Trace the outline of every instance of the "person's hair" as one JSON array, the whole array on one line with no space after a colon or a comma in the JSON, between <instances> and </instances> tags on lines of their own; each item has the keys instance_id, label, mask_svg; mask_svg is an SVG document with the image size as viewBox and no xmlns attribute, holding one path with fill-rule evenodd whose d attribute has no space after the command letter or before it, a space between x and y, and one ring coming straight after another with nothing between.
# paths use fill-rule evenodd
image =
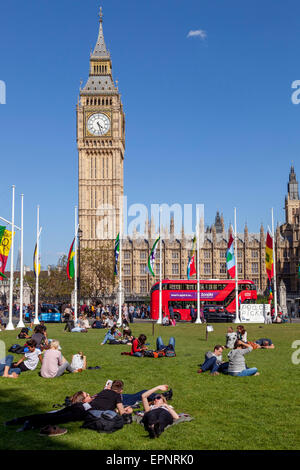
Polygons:
<instances>
[{"instance_id":1,"label":"person's hair","mask_svg":"<svg viewBox=\"0 0 300 470\"><path fill-rule=\"evenodd\" d=\"M82 351L79 351L78 353L80 356L82 360L84 357L84 355Z\"/></svg>"},{"instance_id":2,"label":"person's hair","mask_svg":"<svg viewBox=\"0 0 300 470\"><path fill-rule=\"evenodd\" d=\"M111 327L110 332L112 335L116 330L116 326L115 325Z\"/></svg>"},{"instance_id":3,"label":"person's hair","mask_svg":"<svg viewBox=\"0 0 300 470\"><path fill-rule=\"evenodd\" d=\"M120 393L124 386L124 382L120 380L114 380L111 386L111 390L116 391L114 392Z\"/></svg>"},{"instance_id":4,"label":"person's hair","mask_svg":"<svg viewBox=\"0 0 300 470\"><path fill-rule=\"evenodd\" d=\"M128 329L124 329L123 331L123 335L130 336L131 336L132 333L130 329L126 328Z\"/></svg>"},{"instance_id":5,"label":"person's hair","mask_svg":"<svg viewBox=\"0 0 300 470\"><path fill-rule=\"evenodd\" d=\"M235 349L240 346L241 346L239 341L241 340L237 339L234 344L234 349Z\"/></svg>"},{"instance_id":6,"label":"person's hair","mask_svg":"<svg viewBox=\"0 0 300 470\"><path fill-rule=\"evenodd\" d=\"M233 332L234 331L232 327L228 327L228 331Z\"/></svg>"},{"instance_id":7,"label":"person's hair","mask_svg":"<svg viewBox=\"0 0 300 470\"><path fill-rule=\"evenodd\" d=\"M167 403L167 401L165 397L161 394L156 394L155 396L161 395L160 396L160 397L166 405Z\"/></svg>"},{"instance_id":8,"label":"person's hair","mask_svg":"<svg viewBox=\"0 0 300 470\"><path fill-rule=\"evenodd\" d=\"M217 350L215 349L219 350L221 347L223 351L223 346L219 344L218 344L214 346L214 350Z\"/></svg>"},{"instance_id":9,"label":"person's hair","mask_svg":"<svg viewBox=\"0 0 300 470\"><path fill-rule=\"evenodd\" d=\"M264 342L263 340L263 345L265 346L269 345L269 341L265 340Z\"/></svg>"},{"instance_id":10,"label":"person's hair","mask_svg":"<svg viewBox=\"0 0 300 470\"><path fill-rule=\"evenodd\" d=\"M138 337L138 342L142 345L144 345L147 338L146 335L142 334Z\"/></svg>"},{"instance_id":11,"label":"person's hair","mask_svg":"<svg viewBox=\"0 0 300 470\"><path fill-rule=\"evenodd\" d=\"M73 404L78 403L82 403L85 398L84 393L86 392L80 391L79 391L70 397L70 398L71 403Z\"/></svg>"},{"instance_id":12,"label":"person's hair","mask_svg":"<svg viewBox=\"0 0 300 470\"><path fill-rule=\"evenodd\" d=\"M39 333L43 334L44 330L44 327L41 325L37 325L34 329L34 333Z\"/></svg>"},{"instance_id":13,"label":"person's hair","mask_svg":"<svg viewBox=\"0 0 300 470\"><path fill-rule=\"evenodd\" d=\"M59 341L55 339L53 339L50 344L50 348L53 349L58 349L60 345Z\"/></svg>"},{"instance_id":14,"label":"person's hair","mask_svg":"<svg viewBox=\"0 0 300 470\"><path fill-rule=\"evenodd\" d=\"M243 325L240 325L239 328L241 334L243 335L246 331L247 330L245 330Z\"/></svg>"},{"instance_id":15,"label":"person's hair","mask_svg":"<svg viewBox=\"0 0 300 470\"><path fill-rule=\"evenodd\" d=\"M33 339L29 339L26 343L27 346L32 347L36 347L37 342Z\"/></svg>"}]
</instances>

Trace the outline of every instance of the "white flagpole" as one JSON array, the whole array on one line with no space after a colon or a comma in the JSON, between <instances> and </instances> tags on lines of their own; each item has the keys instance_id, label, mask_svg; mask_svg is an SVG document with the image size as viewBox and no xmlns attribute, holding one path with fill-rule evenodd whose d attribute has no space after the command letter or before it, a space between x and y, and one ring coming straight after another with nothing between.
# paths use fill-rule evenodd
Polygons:
<instances>
[{"instance_id":1,"label":"white flagpole","mask_svg":"<svg viewBox=\"0 0 300 470\"><path fill-rule=\"evenodd\" d=\"M19 318L19 322L17 326L18 328L22 328L25 326L23 320L23 286L24 268L23 247L23 202L24 196L25 195L21 194L21 250L20 271L20 307Z\"/></svg>"},{"instance_id":2,"label":"white flagpole","mask_svg":"<svg viewBox=\"0 0 300 470\"><path fill-rule=\"evenodd\" d=\"M161 219L162 209L160 206L159 213L159 227L160 247L160 259L159 282L159 316L157 322L157 324L162 324L162 248L161 229Z\"/></svg>"},{"instance_id":3,"label":"white flagpole","mask_svg":"<svg viewBox=\"0 0 300 470\"><path fill-rule=\"evenodd\" d=\"M77 244L78 227L77 218L77 206L75 206L74 223L74 241L75 249L74 270L74 321L77 322L78 316L78 288L77 269L77 249L78 251Z\"/></svg>"},{"instance_id":4,"label":"white flagpole","mask_svg":"<svg viewBox=\"0 0 300 470\"><path fill-rule=\"evenodd\" d=\"M123 223L122 225L123 212L122 208L123 200L121 196L120 199L120 218L119 243L119 313L117 325L119 328L122 324L122 235Z\"/></svg>"},{"instance_id":5,"label":"white flagpole","mask_svg":"<svg viewBox=\"0 0 300 470\"><path fill-rule=\"evenodd\" d=\"M200 226L199 228L200 221L199 212L199 208L197 208L196 219L196 229L197 249L197 318L195 322L197 324L201 324L200 305L200 232Z\"/></svg>"},{"instance_id":6,"label":"white flagpole","mask_svg":"<svg viewBox=\"0 0 300 470\"><path fill-rule=\"evenodd\" d=\"M37 207L37 239L35 263L36 267L36 281L35 302L35 318L33 323L36 325L39 324L38 314L39 298L39 238L40 234L39 223L39 204Z\"/></svg>"},{"instance_id":7,"label":"white flagpole","mask_svg":"<svg viewBox=\"0 0 300 470\"><path fill-rule=\"evenodd\" d=\"M10 286L9 307L9 320L8 324L6 328L8 330L14 330L14 326L12 321L13 305L13 286L14 268L13 263L14 265L14 228L15 230L14 221L15 199L15 187L13 184L12 189L12 215L11 230L12 234L11 245L10 276Z\"/></svg>"},{"instance_id":8,"label":"white flagpole","mask_svg":"<svg viewBox=\"0 0 300 470\"><path fill-rule=\"evenodd\" d=\"M237 242L237 231L236 212L236 208L234 208L234 213L235 235L234 240L235 238L235 265L236 263L235 270L235 284L236 304L236 314L235 323L239 323L240 322L239 317L239 311L238 292L238 261Z\"/></svg>"},{"instance_id":9,"label":"white flagpole","mask_svg":"<svg viewBox=\"0 0 300 470\"><path fill-rule=\"evenodd\" d=\"M275 247L276 245L274 227L274 216L273 207L272 210L272 227L273 247L273 257L274 285L274 321L276 320L278 312L277 303L277 289L276 270L276 264Z\"/></svg>"}]
</instances>

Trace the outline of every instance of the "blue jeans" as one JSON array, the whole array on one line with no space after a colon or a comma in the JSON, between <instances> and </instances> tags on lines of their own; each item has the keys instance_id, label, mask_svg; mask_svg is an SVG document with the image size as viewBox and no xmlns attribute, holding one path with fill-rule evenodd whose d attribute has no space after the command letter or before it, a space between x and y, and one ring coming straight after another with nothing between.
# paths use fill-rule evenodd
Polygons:
<instances>
[{"instance_id":1,"label":"blue jeans","mask_svg":"<svg viewBox=\"0 0 300 470\"><path fill-rule=\"evenodd\" d=\"M142 394L147 391L146 388L145 390L141 390L141 391L134 394L122 394L122 401L124 406L131 406L138 402L141 402L142 400ZM153 401L154 398L156 394L155 392L148 397L148 401Z\"/></svg>"},{"instance_id":2,"label":"blue jeans","mask_svg":"<svg viewBox=\"0 0 300 470\"><path fill-rule=\"evenodd\" d=\"M106 341L113 340L116 338L109 332L107 333L106 334L102 343L102 344L106 344L108 342Z\"/></svg>"},{"instance_id":3,"label":"blue jeans","mask_svg":"<svg viewBox=\"0 0 300 470\"><path fill-rule=\"evenodd\" d=\"M251 376L255 374L258 370L257 368L248 368L238 373L234 373L234 372L229 373L229 375L243 377L247 376Z\"/></svg>"},{"instance_id":4,"label":"blue jeans","mask_svg":"<svg viewBox=\"0 0 300 470\"><path fill-rule=\"evenodd\" d=\"M104 413L110 417L110 418L114 418L117 414L115 411L111 410L104 410L106 411L100 410L89 410L89 414L91 414L95 417L98 418Z\"/></svg>"},{"instance_id":5,"label":"blue jeans","mask_svg":"<svg viewBox=\"0 0 300 470\"><path fill-rule=\"evenodd\" d=\"M210 370L211 372L212 373L217 372L219 368L219 366L217 363L217 358L214 356L210 358L205 360L201 367L202 371L204 372Z\"/></svg>"},{"instance_id":6,"label":"blue jeans","mask_svg":"<svg viewBox=\"0 0 300 470\"><path fill-rule=\"evenodd\" d=\"M136 352L132 355L138 357L142 357L143 356L141 352Z\"/></svg>"},{"instance_id":7,"label":"blue jeans","mask_svg":"<svg viewBox=\"0 0 300 470\"><path fill-rule=\"evenodd\" d=\"M156 341L156 350L159 351L167 347L167 346L165 346L161 337L162 336L159 336ZM172 336L169 340L168 346L170 346L172 347L175 352L175 338L173 337Z\"/></svg>"},{"instance_id":8,"label":"blue jeans","mask_svg":"<svg viewBox=\"0 0 300 470\"><path fill-rule=\"evenodd\" d=\"M19 375L21 372L20 368L11 368L11 366L13 362L13 355L7 355L6 357L0 360L0 376L4 376L3 375L5 368L5 367L9 367L9 369L8 374L10 375L14 372Z\"/></svg>"}]
</instances>

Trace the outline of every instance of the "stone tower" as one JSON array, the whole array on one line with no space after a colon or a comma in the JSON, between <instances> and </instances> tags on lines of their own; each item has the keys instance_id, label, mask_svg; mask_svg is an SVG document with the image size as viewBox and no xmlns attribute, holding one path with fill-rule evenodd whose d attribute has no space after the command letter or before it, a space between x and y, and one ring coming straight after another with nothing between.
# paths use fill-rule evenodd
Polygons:
<instances>
[{"instance_id":1,"label":"stone tower","mask_svg":"<svg viewBox=\"0 0 300 470\"><path fill-rule=\"evenodd\" d=\"M112 64L110 54L104 42L102 9L100 7L99 24L99 32L96 45L90 56L90 64L89 77L84 87L80 89L80 94L77 106L77 136L79 177L78 206L79 224L82 231L81 247L86 248L99 248L102 239L114 239L119 230L120 198L123 194L123 165L125 146L125 117L118 87L114 83L112 75Z\"/></svg>"},{"instance_id":2,"label":"stone tower","mask_svg":"<svg viewBox=\"0 0 300 470\"><path fill-rule=\"evenodd\" d=\"M288 193L285 201L286 223L289 224L294 224L297 220L297 216L299 219L299 212L300 204L298 188L298 183L294 169L294 166L292 165L290 170L288 186Z\"/></svg>"}]
</instances>

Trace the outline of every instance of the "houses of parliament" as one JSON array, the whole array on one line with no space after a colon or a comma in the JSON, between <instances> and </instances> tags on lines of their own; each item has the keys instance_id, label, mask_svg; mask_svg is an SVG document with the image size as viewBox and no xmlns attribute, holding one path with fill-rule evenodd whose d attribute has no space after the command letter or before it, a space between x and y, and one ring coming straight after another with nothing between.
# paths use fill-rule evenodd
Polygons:
<instances>
[{"instance_id":1,"label":"houses of parliament","mask_svg":"<svg viewBox=\"0 0 300 470\"><path fill-rule=\"evenodd\" d=\"M81 90L77 106L77 135L79 179L78 205L79 209L79 224L82 231L81 247L100 249L101 243L97 236L97 225L99 217L97 208L104 205L115 208L115 222L112 233L112 240L118 231L120 216L119 198L124 192L123 169L125 154L125 116L121 99L117 84L113 81L111 57L104 39L102 10L100 9L99 33L95 48L90 56L89 78ZM291 165L285 201L285 224L276 227L276 261L278 285L284 286L288 295L297 297L299 291L298 268L300 252L300 204L297 179L294 168ZM156 278L151 277L147 271L147 260L156 235L153 223L148 221L143 239L136 237L134 233L123 241L123 284L126 301L141 301L149 296L151 286L158 280L160 262L156 263ZM262 225L257 233L249 233L246 225L243 232L238 234L237 266L239 279L252 279L261 295L266 289L267 281L265 262L265 250L266 234ZM227 279L226 253L230 229L225 228L222 214L217 213L214 224L205 230L204 244L200 251L200 279ZM174 220L171 219L170 225L162 235L163 244L162 253L163 278L176 279L186 278L188 258L192 243L191 236L181 232L180 237L174 233ZM157 250L157 261L159 261L159 250Z\"/></svg>"}]
</instances>

